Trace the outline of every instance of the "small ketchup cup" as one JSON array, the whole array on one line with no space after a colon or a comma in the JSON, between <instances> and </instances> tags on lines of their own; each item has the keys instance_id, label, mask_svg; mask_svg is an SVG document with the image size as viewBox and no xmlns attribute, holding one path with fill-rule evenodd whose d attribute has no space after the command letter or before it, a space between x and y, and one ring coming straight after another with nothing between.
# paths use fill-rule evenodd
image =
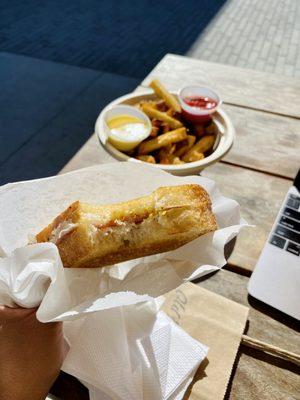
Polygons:
<instances>
[{"instance_id":1,"label":"small ketchup cup","mask_svg":"<svg viewBox=\"0 0 300 400\"><path fill-rule=\"evenodd\" d=\"M211 119L211 114L215 112L217 108L221 103L221 100L217 93L212 90L208 88L194 85L185 87L180 91L179 96L179 100L181 105L183 117L188 121L195 123L202 123Z\"/></svg>"}]
</instances>

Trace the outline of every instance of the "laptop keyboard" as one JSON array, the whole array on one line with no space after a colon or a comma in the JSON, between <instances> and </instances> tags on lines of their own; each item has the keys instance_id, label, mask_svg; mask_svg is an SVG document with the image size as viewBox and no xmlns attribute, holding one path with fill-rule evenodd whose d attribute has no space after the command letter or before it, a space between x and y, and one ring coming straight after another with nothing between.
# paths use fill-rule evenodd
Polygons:
<instances>
[{"instance_id":1,"label":"laptop keyboard","mask_svg":"<svg viewBox=\"0 0 300 400\"><path fill-rule=\"evenodd\" d=\"M285 205L284 209L283 214L280 219L271 238L270 243L295 255L298 256L300 255L300 197L292 194L290 194Z\"/></svg>"}]
</instances>

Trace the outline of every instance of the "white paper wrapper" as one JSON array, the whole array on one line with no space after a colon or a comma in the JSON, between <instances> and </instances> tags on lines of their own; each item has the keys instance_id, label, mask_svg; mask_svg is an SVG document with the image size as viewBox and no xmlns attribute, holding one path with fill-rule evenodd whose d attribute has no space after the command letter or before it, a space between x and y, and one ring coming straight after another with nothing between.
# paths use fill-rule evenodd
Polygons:
<instances>
[{"instance_id":1,"label":"white paper wrapper","mask_svg":"<svg viewBox=\"0 0 300 400\"><path fill-rule=\"evenodd\" d=\"M40 305L36 316L42 322L65 321L65 332L71 348L62 368L79 378L89 387L91 400L107 398L127 400L142 399L180 399L199 364L206 355L207 348L194 340L176 326L162 313L158 312L159 300L152 300L180 285L184 281L194 279L225 265L224 245L236 235L244 224L240 217L238 204L220 194L211 180L200 177L176 177L153 167L128 163L113 163L87 168L56 177L7 185L0 188L0 269L0 305L34 307ZM174 251L130 261L107 268L95 269L63 269L56 245L47 243L27 246L29 236L37 233L75 200L102 204L123 201L148 194L160 186L194 183L202 185L210 195L219 228L216 232L205 235Z\"/></svg>"},{"instance_id":2,"label":"white paper wrapper","mask_svg":"<svg viewBox=\"0 0 300 400\"><path fill-rule=\"evenodd\" d=\"M184 177L176 177L153 167L128 163L115 163L92 167L49 178L6 185L0 188L0 253L4 257L0 271L0 303L11 305L12 301L19 305L28 307L40 305L37 317L43 322L76 318L82 314L137 303L163 294L176 287L186 280L194 279L225 265L224 252L224 245L237 234L243 224L240 218L239 205L233 200L226 198L219 193L213 181L199 176ZM194 183L202 185L210 195L218 225L220 229L199 238L174 251L138 259L100 269L63 269L52 244L37 244L22 249L28 242L28 237L38 232L71 203L76 200L102 204L123 201L148 194L160 186L185 184ZM30 290L35 282L42 282L38 292ZM47 263L47 268L37 266L44 258ZM45 283L45 276L50 277L51 282L49 286ZM38 257L38 263L32 262L31 257ZM13 254L15 248L21 248ZM25 294L31 293L32 297Z\"/></svg>"}]
</instances>

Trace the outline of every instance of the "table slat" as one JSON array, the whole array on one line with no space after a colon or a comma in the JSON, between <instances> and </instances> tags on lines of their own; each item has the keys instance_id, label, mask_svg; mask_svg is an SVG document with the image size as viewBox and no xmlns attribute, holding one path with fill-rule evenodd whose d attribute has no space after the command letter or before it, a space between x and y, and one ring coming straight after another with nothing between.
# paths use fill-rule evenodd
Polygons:
<instances>
[{"instance_id":1,"label":"table slat","mask_svg":"<svg viewBox=\"0 0 300 400\"><path fill-rule=\"evenodd\" d=\"M297 400L297 394L300 391L299 378L300 369L288 363L254 350L246 348L243 345L237 356L237 364L224 400L238 400L242 399L249 400L268 400L272 399L285 400Z\"/></svg>"},{"instance_id":2,"label":"table slat","mask_svg":"<svg viewBox=\"0 0 300 400\"><path fill-rule=\"evenodd\" d=\"M300 79L240 68L227 65L208 62L171 54L169 54L164 57L144 80L141 86L147 86L153 78L158 78L170 89L178 90L183 86L190 84L196 84L208 86L216 90L220 95L223 101L227 103L294 117L300 117Z\"/></svg>"},{"instance_id":3,"label":"table slat","mask_svg":"<svg viewBox=\"0 0 300 400\"><path fill-rule=\"evenodd\" d=\"M223 160L238 165L246 167L292 179L296 176L300 163L300 120L254 110L228 105L222 105L232 120L236 130L236 138L233 147Z\"/></svg>"},{"instance_id":4,"label":"table slat","mask_svg":"<svg viewBox=\"0 0 300 400\"><path fill-rule=\"evenodd\" d=\"M203 176L213 179L223 194L237 201L240 205L241 209L241 213L248 223L256 226L253 228L244 228L238 236L234 250L228 262L233 265L249 271L253 270L267 238L288 188L292 185L292 181L239 167L228 165L224 163L218 163L202 171Z\"/></svg>"}]
</instances>

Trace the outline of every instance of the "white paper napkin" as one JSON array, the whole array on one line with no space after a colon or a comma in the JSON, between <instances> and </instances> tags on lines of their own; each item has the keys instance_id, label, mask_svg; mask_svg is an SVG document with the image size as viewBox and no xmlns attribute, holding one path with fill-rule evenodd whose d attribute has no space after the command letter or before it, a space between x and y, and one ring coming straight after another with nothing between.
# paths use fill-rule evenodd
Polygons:
<instances>
[{"instance_id":1,"label":"white paper napkin","mask_svg":"<svg viewBox=\"0 0 300 400\"><path fill-rule=\"evenodd\" d=\"M63 366L63 370L75 376L90 389L90 400L117 399L127 400L181 399L194 373L207 354L208 348L193 339L173 322L165 313L156 311L155 303L145 303L138 306L122 307L87 316L70 341L71 348L76 348L76 352L69 352ZM71 324L67 323L67 331ZM146 326L142 323L147 320Z\"/></svg>"}]
</instances>

